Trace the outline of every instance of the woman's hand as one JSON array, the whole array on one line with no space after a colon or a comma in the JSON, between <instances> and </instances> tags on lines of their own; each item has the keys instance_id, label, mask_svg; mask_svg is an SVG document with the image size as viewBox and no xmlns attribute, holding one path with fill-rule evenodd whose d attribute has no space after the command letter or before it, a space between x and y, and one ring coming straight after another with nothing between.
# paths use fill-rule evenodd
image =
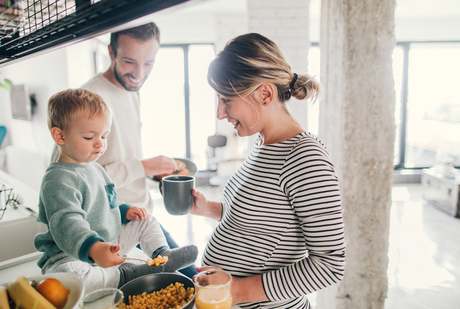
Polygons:
<instances>
[{"instance_id":1,"label":"woman's hand","mask_svg":"<svg viewBox=\"0 0 460 309\"><path fill-rule=\"evenodd\" d=\"M193 188L192 193L194 197L194 202L190 211L191 214L203 216L211 218L216 220L220 220L222 216L222 204L217 202L208 201L204 195L199 191Z\"/></svg>"},{"instance_id":2,"label":"woman's hand","mask_svg":"<svg viewBox=\"0 0 460 309\"><path fill-rule=\"evenodd\" d=\"M206 208L208 202L205 196L199 191L195 189L192 190L192 194L194 197L194 201L192 207L190 211L191 214L203 216L206 212Z\"/></svg>"},{"instance_id":3,"label":"woman's hand","mask_svg":"<svg viewBox=\"0 0 460 309\"><path fill-rule=\"evenodd\" d=\"M95 263L101 267L105 268L114 266L122 264L125 260L121 258L118 253L121 247L120 245L116 245L104 242L98 241L94 243L89 252L89 257L93 259Z\"/></svg>"},{"instance_id":4,"label":"woman's hand","mask_svg":"<svg viewBox=\"0 0 460 309\"><path fill-rule=\"evenodd\" d=\"M232 276L232 281L230 289L232 296L232 306L242 303L249 302L263 302L268 301L268 299L263 288L261 275L252 276L243 278ZM215 266L206 266L204 267L196 267L197 272L206 271L212 269L218 269L222 270L222 268Z\"/></svg>"},{"instance_id":5,"label":"woman's hand","mask_svg":"<svg viewBox=\"0 0 460 309\"><path fill-rule=\"evenodd\" d=\"M223 270L223 269L217 266L200 266L202 267L198 266L200 267L196 267L196 271L199 273L205 271L213 269Z\"/></svg>"},{"instance_id":6,"label":"woman's hand","mask_svg":"<svg viewBox=\"0 0 460 309\"><path fill-rule=\"evenodd\" d=\"M130 221L133 220L145 220L147 217L147 213L146 209L139 207L133 206L129 208L126 213L126 219Z\"/></svg>"}]
</instances>

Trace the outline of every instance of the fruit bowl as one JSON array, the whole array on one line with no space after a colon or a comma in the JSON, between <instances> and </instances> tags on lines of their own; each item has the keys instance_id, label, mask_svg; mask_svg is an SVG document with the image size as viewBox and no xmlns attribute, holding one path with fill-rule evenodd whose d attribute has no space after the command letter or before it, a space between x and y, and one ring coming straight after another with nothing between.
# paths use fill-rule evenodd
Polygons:
<instances>
[{"instance_id":1,"label":"fruit bowl","mask_svg":"<svg viewBox=\"0 0 460 309\"><path fill-rule=\"evenodd\" d=\"M78 308L78 303L81 298L84 294L84 285L82 279L78 277L78 275L71 273L48 273L48 274L30 277L24 276L30 281L36 281L38 285L38 283L44 279L49 278L54 278L60 281L64 285L66 289L72 290L68 296L68 300L64 308L67 309ZM8 283L2 285L8 288Z\"/></svg>"}]
</instances>

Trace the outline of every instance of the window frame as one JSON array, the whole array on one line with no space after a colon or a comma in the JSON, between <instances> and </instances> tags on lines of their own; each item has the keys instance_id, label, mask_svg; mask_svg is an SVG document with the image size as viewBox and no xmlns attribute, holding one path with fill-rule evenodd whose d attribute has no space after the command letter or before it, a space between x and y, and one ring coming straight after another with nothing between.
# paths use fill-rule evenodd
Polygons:
<instances>
[{"instance_id":1,"label":"window frame","mask_svg":"<svg viewBox=\"0 0 460 309\"><path fill-rule=\"evenodd\" d=\"M420 170L425 169L431 166L407 167L406 164L406 146L407 124L407 109L408 97L409 75L409 56L412 44L445 44L452 43L459 44L460 42L459 40L453 40L449 41L398 41L396 45L403 49L403 64L402 73L403 71L401 90L401 111L401 129L398 133L399 133L399 149L400 147L398 163L394 165L394 170Z\"/></svg>"},{"instance_id":2,"label":"window frame","mask_svg":"<svg viewBox=\"0 0 460 309\"><path fill-rule=\"evenodd\" d=\"M190 46L203 45L209 45L214 47L213 43L172 43L168 44L161 44L160 48L182 48L183 52L184 60L184 97L185 119L185 139L186 145L185 149L186 153L186 158L191 159L192 155L191 134L191 114L190 107L190 85L189 62L189 56Z\"/></svg>"}]
</instances>

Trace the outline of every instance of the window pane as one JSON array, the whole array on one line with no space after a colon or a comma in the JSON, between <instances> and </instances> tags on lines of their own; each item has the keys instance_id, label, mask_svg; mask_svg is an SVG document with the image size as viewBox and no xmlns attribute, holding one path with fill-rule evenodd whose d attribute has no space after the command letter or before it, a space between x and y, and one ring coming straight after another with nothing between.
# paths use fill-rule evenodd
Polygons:
<instances>
[{"instance_id":1,"label":"window pane","mask_svg":"<svg viewBox=\"0 0 460 309\"><path fill-rule=\"evenodd\" d=\"M312 46L309 48L308 59L308 74L315 77L319 83L320 81L320 50L319 46ZM313 105L309 104L308 107L308 126L307 131L318 137L319 125L319 105L320 103L318 99Z\"/></svg>"},{"instance_id":2,"label":"window pane","mask_svg":"<svg viewBox=\"0 0 460 309\"><path fill-rule=\"evenodd\" d=\"M190 101L191 133L191 152L192 160L197 166L198 170L202 170L206 169L206 163L207 137L214 134L216 130L216 95L212 88L207 84L207 73L210 62L215 58L214 46L210 45L191 45L189 51L189 65L190 87Z\"/></svg>"},{"instance_id":3,"label":"window pane","mask_svg":"<svg viewBox=\"0 0 460 309\"><path fill-rule=\"evenodd\" d=\"M182 48L175 48L161 47L157 55L154 67L150 76L141 89L140 94L141 105L142 135L143 153L145 158L160 155L164 155L172 157L186 157L185 126L184 83L184 56Z\"/></svg>"},{"instance_id":4,"label":"window pane","mask_svg":"<svg viewBox=\"0 0 460 309\"><path fill-rule=\"evenodd\" d=\"M397 46L393 52L393 70L395 86L395 119L396 129L395 138L394 161L394 165L400 164L401 148L400 149L401 137L401 128L402 121L401 116L401 93L402 89L403 69L403 49L401 46Z\"/></svg>"},{"instance_id":5,"label":"window pane","mask_svg":"<svg viewBox=\"0 0 460 309\"><path fill-rule=\"evenodd\" d=\"M460 93L456 90L458 86L458 73L460 69L460 44L412 44L409 56L408 98L407 113L406 158L406 167L427 167L435 164L437 155L444 153L458 155L460 148L460 103Z\"/></svg>"}]
</instances>

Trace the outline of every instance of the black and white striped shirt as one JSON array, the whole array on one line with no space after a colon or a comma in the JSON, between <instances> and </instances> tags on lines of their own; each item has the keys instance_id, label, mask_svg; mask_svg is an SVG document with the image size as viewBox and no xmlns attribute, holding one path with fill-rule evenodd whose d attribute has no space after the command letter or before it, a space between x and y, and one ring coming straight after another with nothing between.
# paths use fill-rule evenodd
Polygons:
<instances>
[{"instance_id":1,"label":"black and white striped shirt","mask_svg":"<svg viewBox=\"0 0 460 309\"><path fill-rule=\"evenodd\" d=\"M256 146L240 168L228 181L224 190L224 216L208 242L203 258L203 264L219 266L234 276L243 277L262 274L263 287L270 302L239 304L243 308L310 308L306 295L340 281L344 275L345 257L344 230L338 181L324 145L310 134L304 132L286 141L269 145Z\"/></svg>"}]
</instances>

